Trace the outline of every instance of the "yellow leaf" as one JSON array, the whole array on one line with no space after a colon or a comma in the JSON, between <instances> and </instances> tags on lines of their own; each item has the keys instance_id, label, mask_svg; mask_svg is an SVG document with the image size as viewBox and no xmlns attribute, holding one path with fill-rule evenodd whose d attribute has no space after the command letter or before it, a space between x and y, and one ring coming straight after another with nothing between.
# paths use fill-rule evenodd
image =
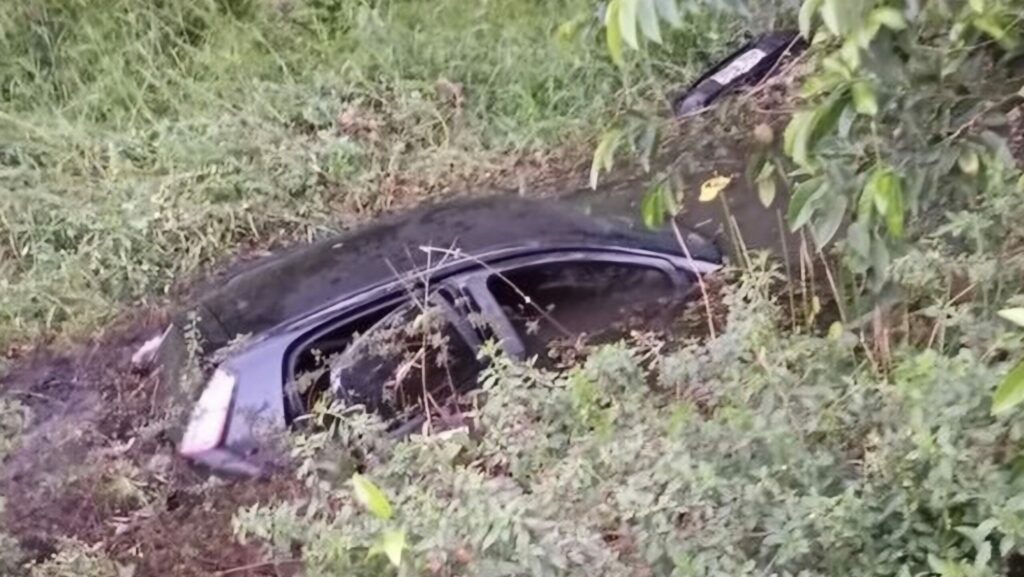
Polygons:
<instances>
[{"instance_id":1,"label":"yellow leaf","mask_svg":"<svg viewBox=\"0 0 1024 577\"><path fill-rule=\"evenodd\" d=\"M702 184L699 197L699 202L708 202L713 201L732 181L732 176L716 176L709 179Z\"/></svg>"},{"instance_id":2,"label":"yellow leaf","mask_svg":"<svg viewBox=\"0 0 1024 577\"><path fill-rule=\"evenodd\" d=\"M352 476L352 481L354 488L354 493L357 501L365 507L377 518L383 520L387 520L391 518L392 514L392 509L390 503L384 493L373 483L369 479L357 473Z\"/></svg>"}]
</instances>

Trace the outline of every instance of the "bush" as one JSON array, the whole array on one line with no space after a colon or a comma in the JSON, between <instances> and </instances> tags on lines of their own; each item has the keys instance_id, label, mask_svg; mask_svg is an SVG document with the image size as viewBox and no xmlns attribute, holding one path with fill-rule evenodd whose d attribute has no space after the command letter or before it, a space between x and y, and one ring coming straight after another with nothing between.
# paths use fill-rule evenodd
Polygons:
<instances>
[{"instance_id":1,"label":"bush","mask_svg":"<svg viewBox=\"0 0 1024 577\"><path fill-rule=\"evenodd\" d=\"M999 419L989 415L990 396L1000 371L968 348L947 356L933 351L897 350L888 376L877 372L865 361L854 335L837 333L830 338L778 332L778 310L769 291L771 276L762 268L728 291L729 320L726 332L706 343L691 344L664 357L651 375L641 367L640 352L622 344L601 348L576 370L555 374L495 359L486 377L477 419L480 434L422 438L371 447L360 466L393 497L395 520L408 534L409 553L400 569L404 574L539 575L842 575L848 574L974 576L1002 574L1024 537L1024 485L1017 457L1024 432L1021 419ZM359 507L343 479L318 475L322 467L306 466L314 492L301 502L251 507L237 513L236 530L241 539L257 539L282 556L299 542L309 575L379 575L388 563L366 555L382 525ZM322 452L304 454L313 463Z\"/></svg>"}]
</instances>

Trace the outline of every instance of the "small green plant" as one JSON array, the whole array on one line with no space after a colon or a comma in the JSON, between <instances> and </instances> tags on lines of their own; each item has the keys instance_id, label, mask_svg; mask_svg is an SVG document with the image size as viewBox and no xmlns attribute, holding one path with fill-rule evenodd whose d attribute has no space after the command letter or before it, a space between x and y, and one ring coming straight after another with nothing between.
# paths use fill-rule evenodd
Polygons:
<instances>
[{"instance_id":1,"label":"small green plant","mask_svg":"<svg viewBox=\"0 0 1024 577\"><path fill-rule=\"evenodd\" d=\"M1020 361L1017 365L1013 367L1000 384L994 395L992 411L996 414L1008 411L1024 401L1024 361ZM1018 326L1024 327L1024 308L1010 308L998 312L1001 317Z\"/></svg>"},{"instance_id":2,"label":"small green plant","mask_svg":"<svg viewBox=\"0 0 1024 577\"><path fill-rule=\"evenodd\" d=\"M387 497L372 481L357 473L353 475L351 481L354 495L357 501L379 520L386 523L392 520L393 513L391 504ZM366 557L370 558L383 553L392 565L397 568L402 566L403 557L406 553L406 534L404 530L393 528L383 528L376 540L370 547Z\"/></svg>"}]
</instances>

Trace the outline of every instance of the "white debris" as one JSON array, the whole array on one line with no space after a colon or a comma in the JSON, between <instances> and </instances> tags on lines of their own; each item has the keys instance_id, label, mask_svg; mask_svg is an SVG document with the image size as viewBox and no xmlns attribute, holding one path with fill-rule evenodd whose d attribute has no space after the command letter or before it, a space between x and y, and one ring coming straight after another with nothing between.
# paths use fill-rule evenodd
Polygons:
<instances>
[{"instance_id":1,"label":"white debris","mask_svg":"<svg viewBox=\"0 0 1024 577\"><path fill-rule=\"evenodd\" d=\"M162 343L170 331L170 326L164 332L148 340L140 346L132 356L131 359L132 366L137 369L142 369L151 367L155 362L157 354Z\"/></svg>"}]
</instances>

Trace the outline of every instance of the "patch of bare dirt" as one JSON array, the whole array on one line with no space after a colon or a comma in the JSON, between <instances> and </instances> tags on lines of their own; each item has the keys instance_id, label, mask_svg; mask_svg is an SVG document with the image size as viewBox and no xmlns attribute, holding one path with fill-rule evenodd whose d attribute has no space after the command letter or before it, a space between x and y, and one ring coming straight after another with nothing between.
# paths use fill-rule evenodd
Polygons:
<instances>
[{"instance_id":1,"label":"patch of bare dirt","mask_svg":"<svg viewBox=\"0 0 1024 577\"><path fill-rule=\"evenodd\" d=\"M11 351L8 372L0 378L0 394L18 399L32 410L33 417L17 449L0 466L0 493L7 499L1 526L19 541L31 560L42 560L55 553L59 537L75 537L89 544L102 543L105 552L119 562L134 565L136 577L212 575L230 569L232 575L276 575L275 568L258 564L263 560L258 550L238 544L231 533L231 517L238 507L274 497L293 495L297 485L288 479L236 484L213 483L176 458L173 450L179 424L173 391L162 390L156 375L133 370L130 359L137 346L164 328L168 316L161 311L141 311L127 314L102 333L64 351L51 344Z\"/></svg>"}]
</instances>

